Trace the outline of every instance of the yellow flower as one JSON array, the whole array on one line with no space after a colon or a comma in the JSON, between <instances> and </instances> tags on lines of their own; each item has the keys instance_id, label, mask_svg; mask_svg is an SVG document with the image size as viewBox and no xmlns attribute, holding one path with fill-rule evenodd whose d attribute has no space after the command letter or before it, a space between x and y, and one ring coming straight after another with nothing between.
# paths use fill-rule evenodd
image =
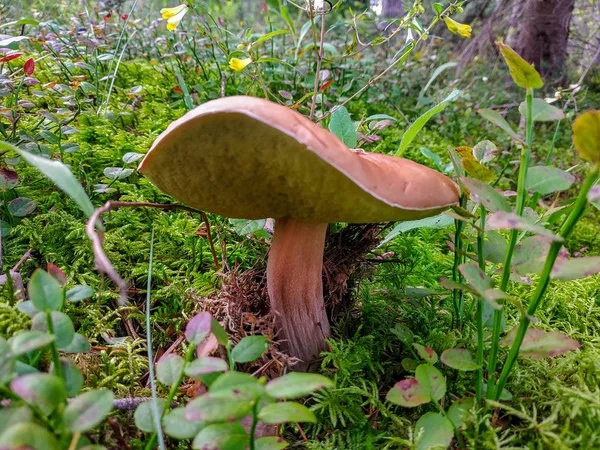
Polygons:
<instances>
[{"instance_id":1,"label":"yellow flower","mask_svg":"<svg viewBox=\"0 0 600 450\"><path fill-rule=\"evenodd\" d=\"M236 58L232 58L229 62L229 67L233 70L237 71L241 71L247 66L252 63L252 59L250 58L240 59Z\"/></svg>"},{"instance_id":2,"label":"yellow flower","mask_svg":"<svg viewBox=\"0 0 600 450\"><path fill-rule=\"evenodd\" d=\"M450 32L466 37L471 37L472 29L470 25L459 23L448 17L444 17L444 21L446 25Z\"/></svg>"},{"instance_id":3,"label":"yellow flower","mask_svg":"<svg viewBox=\"0 0 600 450\"><path fill-rule=\"evenodd\" d=\"M182 4L176 7L168 8L164 8L160 10L163 19L167 19L167 29L171 31L175 30L189 9L188 5Z\"/></svg>"}]
</instances>

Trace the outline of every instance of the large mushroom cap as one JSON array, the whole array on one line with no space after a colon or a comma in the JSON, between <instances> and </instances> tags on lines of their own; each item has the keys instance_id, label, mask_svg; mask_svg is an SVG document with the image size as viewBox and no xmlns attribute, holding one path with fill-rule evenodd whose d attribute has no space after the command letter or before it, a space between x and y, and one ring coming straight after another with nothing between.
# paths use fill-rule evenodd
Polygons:
<instances>
[{"instance_id":1,"label":"large mushroom cap","mask_svg":"<svg viewBox=\"0 0 600 450\"><path fill-rule=\"evenodd\" d=\"M430 216L459 202L459 188L452 180L438 172L409 160L380 154L354 151L348 148L334 135L293 110L266 100L250 97L238 96L214 100L201 105L170 125L156 140L139 168L157 187L182 202L194 207L229 217L250 219L288 217L316 222L330 223L337 222L362 223L415 219Z\"/></svg>"}]
</instances>

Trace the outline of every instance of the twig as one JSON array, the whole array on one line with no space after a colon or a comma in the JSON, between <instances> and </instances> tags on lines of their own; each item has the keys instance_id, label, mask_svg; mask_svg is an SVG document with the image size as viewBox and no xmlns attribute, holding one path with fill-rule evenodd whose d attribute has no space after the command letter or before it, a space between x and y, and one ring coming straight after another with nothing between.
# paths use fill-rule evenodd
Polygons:
<instances>
[{"instance_id":1,"label":"twig","mask_svg":"<svg viewBox=\"0 0 600 450\"><path fill-rule=\"evenodd\" d=\"M11 271L16 272L17 272L24 263L26 261L31 257L31 253L33 250L33 248L30 248L21 258L11 270Z\"/></svg>"},{"instance_id":2,"label":"twig","mask_svg":"<svg viewBox=\"0 0 600 450\"><path fill-rule=\"evenodd\" d=\"M109 202L103 206L95 210L93 214L88 221L86 227L86 233L91 240L94 254L96 267L99 272L108 276L119 288L119 305L124 307L127 303L127 293L128 287L126 283L119 275L112 265L103 249L102 242L102 237L103 233L97 231L95 225L100 219L103 214L119 207L142 207L155 208L167 210L183 210L201 215L207 229L207 236L216 268L220 269L210 230L210 225L207 215L202 211L187 206L171 204L160 204L141 202Z\"/></svg>"},{"instance_id":3,"label":"twig","mask_svg":"<svg viewBox=\"0 0 600 450\"><path fill-rule=\"evenodd\" d=\"M221 97L224 98L225 96L226 78L225 72L222 72L221 75Z\"/></svg>"}]
</instances>

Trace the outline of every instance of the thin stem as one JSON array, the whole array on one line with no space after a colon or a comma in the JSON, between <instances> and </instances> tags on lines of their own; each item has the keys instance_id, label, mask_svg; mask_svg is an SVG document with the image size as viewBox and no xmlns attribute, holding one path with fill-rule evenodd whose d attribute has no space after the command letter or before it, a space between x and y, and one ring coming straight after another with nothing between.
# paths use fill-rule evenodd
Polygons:
<instances>
[{"instance_id":1,"label":"thin stem","mask_svg":"<svg viewBox=\"0 0 600 450\"><path fill-rule=\"evenodd\" d=\"M187 350L185 356L185 363L182 370L179 374L177 381L172 385L170 390L163 410L161 414L161 419L173 402L178 389L182 382L185 374L185 368L192 358L196 347L194 343L190 341L190 345ZM158 433L154 432L147 444L145 448L148 450L152 449L157 439L157 434Z\"/></svg>"},{"instance_id":2,"label":"thin stem","mask_svg":"<svg viewBox=\"0 0 600 450\"><path fill-rule=\"evenodd\" d=\"M483 319L483 298L479 297L477 301L476 321L477 327L477 351L476 360L479 367L476 373L476 398L479 405L482 399L483 375L484 346ZM480 207L480 230L477 237L478 263L481 270L485 271L484 248L486 210L482 204Z\"/></svg>"},{"instance_id":3,"label":"thin stem","mask_svg":"<svg viewBox=\"0 0 600 450\"><path fill-rule=\"evenodd\" d=\"M552 269L562 246L564 241L554 242L550 248L545 264L535 291L533 295L526 315L522 317L517 332L515 339L512 345L494 391L494 399L498 400L518 356L520 348L530 323L529 317L534 315L546 291L549 284ZM590 190L594 185L600 171L598 164L588 175L585 180L574 207L567 219L561 228L559 235L564 239L568 237L576 224L582 216L587 205L587 196Z\"/></svg>"},{"instance_id":4,"label":"thin stem","mask_svg":"<svg viewBox=\"0 0 600 450\"><path fill-rule=\"evenodd\" d=\"M462 236L465 226L465 222L460 220L455 220L454 253L454 259L452 273L454 282L462 282L462 276L459 271L459 267L462 263L464 261L462 249L463 246L462 241ZM461 290L453 290L453 302L458 329L461 327L462 323L463 295ZM460 206L463 207L466 205L466 196L463 194L460 199Z\"/></svg>"},{"instance_id":5,"label":"thin stem","mask_svg":"<svg viewBox=\"0 0 600 450\"><path fill-rule=\"evenodd\" d=\"M525 145L521 150L521 156L517 188L517 195L516 214L520 216L523 214L527 191L525 187L525 182L528 169L529 158L533 141L533 88L528 88L526 94L527 111L526 112L526 141ZM502 310L495 310L493 323L491 347L488 365L488 387L487 398L494 398L494 392L495 374L499 349L499 341L501 330ZM504 264L500 286L500 290L505 291L508 285L510 279L511 263L517 241L519 234L519 230L513 229L510 233L510 239Z\"/></svg>"},{"instance_id":6,"label":"thin stem","mask_svg":"<svg viewBox=\"0 0 600 450\"><path fill-rule=\"evenodd\" d=\"M316 100L318 95L319 87L320 75L323 57L325 35L326 31L325 22L326 24L325 15L321 15L321 30L319 48L317 58L317 66L315 74L314 88L314 92L312 100L311 109L309 119L313 121L316 105ZM315 38L315 47L317 44ZM313 21L313 27L314 25L314 19Z\"/></svg>"},{"instance_id":7,"label":"thin stem","mask_svg":"<svg viewBox=\"0 0 600 450\"><path fill-rule=\"evenodd\" d=\"M57 346L55 340L50 346L53 360L54 372L57 377L62 377L62 372L61 368L59 355ZM53 335L55 334L54 329L51 312L48 310L46 313L47 325L49 334Z\"/></svg>"},{"instance_id":8,"label":"thin stem","mask_svg":"<svg viewBox=\"0 0 600 450\"><path fill-rule=\"evenodd\" d=\"M75 432L73 436L72 440L69 446L68 450L75 450L77 447L77 445L81 436L81 433L79 432Z\"/></svg>"},{"instance_id":9,"label":"thin stem","mask_svg":"<svg viewBox=\"0 0 600 450\"><path fill-rule=\"evenodd\" d=\"M252 412L252 423L250 431L250 450L255 450L255 442L254 437L255 439L256 428L258 421L258 401L255 401Z\"/></svg>"}]
</instances>

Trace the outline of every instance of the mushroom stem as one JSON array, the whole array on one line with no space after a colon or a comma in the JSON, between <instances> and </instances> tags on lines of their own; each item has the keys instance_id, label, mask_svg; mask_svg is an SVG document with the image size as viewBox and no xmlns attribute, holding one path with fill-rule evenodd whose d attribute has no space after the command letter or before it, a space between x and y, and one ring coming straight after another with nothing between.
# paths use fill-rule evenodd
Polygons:
<instances>
[{"instance_id":1,"label":"mushroom stem","mask_svg":"<svg viewBox=\"0 0 600 450\"><path fill-rule=\"evenodd\" d=\"M315 223L300 221L289 217L275 220L275 228L267 268L268 289L272 311L276 314L276 321L284 348L290 356L295 357L303 361L294 367L297 370L305 370L318 357L320 352L327 348L325 340L329 335L329 324L323 300L322 271L325 236L327 229L327 223Z\"/></svg>"}]
</instances>

